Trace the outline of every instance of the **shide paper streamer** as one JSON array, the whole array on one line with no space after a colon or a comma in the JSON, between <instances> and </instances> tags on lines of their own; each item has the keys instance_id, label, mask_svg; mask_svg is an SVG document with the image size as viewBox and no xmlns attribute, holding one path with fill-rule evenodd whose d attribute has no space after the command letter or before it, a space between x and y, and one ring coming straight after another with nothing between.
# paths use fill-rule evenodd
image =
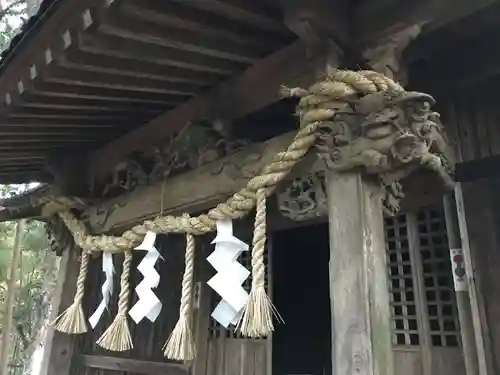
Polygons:
<instances>
[{"instance_id":1,"label":"shide paper streamer","mask_svg":"<svg viewBox=\"0 0 500 375\"><path fill-rule=\"evenodd\" d=\"M233 234L233 225L231 220L217 221L217 236L212 242L215 246L215 250L207 259L217 272L215 276L209 280L207 284L218 294L221 296L222 300L213 311L211 316L224 327L228 328L230 324L236 325L241 317L243 309L248 299L248 294L242 286L243 282L248 278L250 272L237 261L238 258L243 251L248 251L249 247L247 244L237 238Z\"/></svg>"},{"instance_id":2,"label":"shide paper streamer","mask_svg":"<svg viewBox=\"0 0 500 375\"><path fill-rule=\"evenodd\" d=\"M153 291L159 284L160 280L160 276L155 267L156 262L161 256L155 247L156 233L149 231L140 245L135 248L135 250L140 250L147 251L147 253L137 268L145 278L139 283L135 289L139 299L134 306L130 309L129 314L135 323L139 323L145 317L154 323L161 311L162 304Z\"/></svg>"},{"instance_id":3,"label":"shide paper streamer","mask_svg":"<svg viewBox=\"0 0 500 375\"><path fill-rule=\"evenodd\" d=\"M92 328L94 329L98 323L104 312L108 307L109 301L111 296L113 292L113 276L115 271L113 262L112 253L104 252L102 258L102 270L104 273L106 278L101 288L103 298L93 315L89 318L89 322Z\"/></svg>"}]
</instances>

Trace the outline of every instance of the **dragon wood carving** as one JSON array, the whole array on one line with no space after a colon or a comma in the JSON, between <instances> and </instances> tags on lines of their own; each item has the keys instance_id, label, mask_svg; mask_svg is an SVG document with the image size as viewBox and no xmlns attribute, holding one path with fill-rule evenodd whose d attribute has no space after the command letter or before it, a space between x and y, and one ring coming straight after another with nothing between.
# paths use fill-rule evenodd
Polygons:
<instances>
[{"instance_id":1,"label":"dragon wood carving","mask_svg":"<svg viewBox=\"0 0 500 375\"><path fill-rule=\"evenodd\" d=\"M248 140L232 139L227 125L223 126L216 121L211 122L207 121L189 125L179 133L169 138L165 144L153 147L143 152L131 155L115 167L101 193L93 193L106 198L116 196L125 192L129 192L140 186L146 185L163 180L168 177L180 174L229 155L241 149L249 144Z\"/></svg>"},{"instance_id":2,"label":"dragon wood carving","mask_svg":"<svg viewBox=\"0 0 500 375\"><path fill-rule=\"evenodd\" d=\"M321 122L317 151L327 168L342 173L360 168L370 175L378 179L384 189L383 202L384 212L389 215L393 215L399 211L400 201L404 196L401 180L419 168L428 168L437 173L447 187L451 187L453 182L450 176L452 172L453 158L438 114L431 109L435 99L425 93L405 92L390 95L381 91L364 97L348 105L344 111L339 111L331 121ZM325 175L315 167L313 172L295 179L286 189L277 195L279 210L284 216L293 220L306 220L327 214Z\"/></svg>"},{"instance_id":3,"label":"dragon wood carving","mask_svg":"<svg viewBox=\"0 0 500 375\"><path fill-rule=\"evenodd\" d=\"M319 157L325 161L326 167L339 173L360 168L370 175L377 177L385 189L384 203L386 211L393 214L399 210L399 201L403 196L401 180L420 168L429 169L437 173L447 187L454 186L451 177L453 160L439 115L431 109L435 103L433 98L429 95L417 92L402 92L395 94L389 94L385 92L378 92L366 96L346 106L346 110L337 112L333 120L320 123L319 141L317 147Z\"/></svg>"}]
</instances>

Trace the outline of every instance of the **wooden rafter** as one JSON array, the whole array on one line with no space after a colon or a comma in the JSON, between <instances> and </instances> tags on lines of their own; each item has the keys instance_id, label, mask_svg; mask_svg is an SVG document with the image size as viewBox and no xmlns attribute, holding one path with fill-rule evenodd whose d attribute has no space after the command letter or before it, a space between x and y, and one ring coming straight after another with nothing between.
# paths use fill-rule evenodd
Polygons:
<instances>
[{"instance_id":1,"label":"wooden rafter","mask_svg":"<svg viewBox=\"0 0 500 375\"><path fill-rule=\"evenodd\" d=\"M128 134L112 142L92 155L90 159L90 168L97 180L101 180L124 156L133 151L161 141L174 132L179 130L191 121L219 115L213 111L219 104L219 100L230 100L232 104L230 116L234 121L267 106L281 98L279 91L281 84L290 83L293 79L306 73L311 74L310 64L306 56L305 48L302 42L296 42L260 61L246 71L240 76L222 84L218 87L181 105Z\"/></svg>"}]
</instances>

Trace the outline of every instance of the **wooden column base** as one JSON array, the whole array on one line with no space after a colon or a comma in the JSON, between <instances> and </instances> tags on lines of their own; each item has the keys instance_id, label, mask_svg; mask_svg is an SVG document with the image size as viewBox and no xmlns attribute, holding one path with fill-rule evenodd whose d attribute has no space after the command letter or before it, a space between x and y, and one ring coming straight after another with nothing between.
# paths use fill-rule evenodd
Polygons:
<instances>
[{"instance_id":1,"label":"wooden column base","mask_svg":"<svg viewBox=\"0 0 500 375\"><path fill-rule=\"evenodd\" d=\"M350 374L365 375L394 375L390 328L390 318L386 255L383 225L382 206L382 188L367 181L357 172L341 174L327 172L330 238L330 286L332 321L332 348L333 374L338 375Z\"/></svg>"}]
</instances>

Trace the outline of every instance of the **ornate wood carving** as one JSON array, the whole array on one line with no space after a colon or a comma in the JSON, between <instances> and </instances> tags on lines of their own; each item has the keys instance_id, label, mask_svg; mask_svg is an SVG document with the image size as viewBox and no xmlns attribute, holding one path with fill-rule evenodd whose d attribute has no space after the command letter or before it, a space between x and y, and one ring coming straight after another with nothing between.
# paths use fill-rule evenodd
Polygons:
<instances>
[{"instance_id":1,"label":"ornate wood carving","mask_svg":"<svg viewBox=\"0 0 500 375\"><path fill-rule=\"evenodd\" d=\"M188 171L232 154L249 144L245 139L232 139L229 124L220 120L206 121L190 124L179 133L170 137L166 143L160 146L154 146L143 152L130 155L127 159L117 165L101 192L96 194L102 197L110 197L132 191L139 186L145 186Z\"/></svg>"},{"instance_id":2,"label":"ornate wood carving","mask_svg":"<svg viewBox=\"0 0 500 375\"><path fill-rule=\"evenodd\" d=\"M361 168L369 175L378 179L385 188L386 195L384 201L387 211L394 213L399 209L399 201L403 195L400 181L417 169L426 168L436 172L447 186L451 186L453 182L450 177L453 161L438 113L431 110L435 100L427 94L415 92L405 92L391 95L379 92L364 97L353 103L343 112L338 112L333 120L321 124L317 148L320 158L324 160L328 168L339 173Z\"/></svg>"},{"instance_id":3,"label":"ornate wood carving","mask_svg":"<svg viewBox=\"0 0 500 375\"><path fill-rule=\"evenodd\" d=\"M304 175L293 180L288 184L285 190L277 194L278 208L282 215L291 220L299 221L308 220L319 217L326 216L328 211L327 199L325 181L325 175L323 170L320 170Z\"/></svg>"}]
</instances>

